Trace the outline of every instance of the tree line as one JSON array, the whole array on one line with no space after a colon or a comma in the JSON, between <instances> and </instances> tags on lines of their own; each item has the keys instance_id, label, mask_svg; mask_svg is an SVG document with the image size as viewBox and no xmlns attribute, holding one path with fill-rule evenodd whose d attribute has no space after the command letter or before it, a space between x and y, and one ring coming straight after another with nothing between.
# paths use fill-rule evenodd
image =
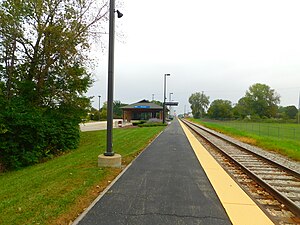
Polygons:
<instances>
[{"instance_id":1,"label":"tree line","mask_svg":"<svg viewBox=\"0 0 300 225\"><path fill-rule=\"evenodd\" d=\"M104 102L102 107L99 109L94 108L92 107L88 113L86 119L88 120L99 121L103 121L107 119L107 102ZM122 103L122 102L118 100L114 100L113 103L113 118L116 119L121 119L123 115L123 112L121 107L128 105L129 104Z\"/></svg>"},{"instance_id":2,"label":"tree line","mask_svg":"<svg viewBox=\"0 0 300 225\"><path fill-rule=\"evenodd\" d=\"M250 86L243 97L234 105L231 101L227 100L220 99L214 100L210 105L209 97L203 93L197 92L192 94L189 98L189 102L191 105L192 113L195 118L200 118L207 117L213 119L259 119L272 118L291 119L295 119L299 110L294 106L289 106L285 107L279 106L280 100L279 94L275 92L276 91L265 84L256 83Z\"/></svg>"}]
</instances>

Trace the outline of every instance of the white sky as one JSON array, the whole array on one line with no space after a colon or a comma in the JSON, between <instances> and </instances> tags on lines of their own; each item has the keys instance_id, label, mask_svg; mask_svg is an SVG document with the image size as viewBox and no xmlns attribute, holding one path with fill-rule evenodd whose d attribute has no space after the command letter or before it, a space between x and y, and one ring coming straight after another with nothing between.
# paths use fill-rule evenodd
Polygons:
<instances>
[{"instance_id":1,"label":"white sky","mask_svg":"<svg viewBox=\"0 0 300 225\"><path fill-rule=\"evenodd\" d=\"M115 84L114 99L126 103L133 103L143 99L151 100L154 93L156 100L163 101L163 80L165 72L172 74L167 79L167 98L173 92L172 99L179 102L177 113L183 113L185 104L189 110L188 98L193 93L202 91L209 96L211 102L216 99L226 99L235 103L244 95L246 90L254 83L264 83L277 91L281 97L281 106L294 105L298 108L298 100L300 88L300 0L294 0L186 0L128 0L123 3L121 10L124 15L121 19L116 18L116 32L122 31L125 36L121 42L116 39L115 52ZM98 108L98 95L101 95L101 104L106 101L107 89L107 53L100 53L99 66L94 72L96 81L88 94L95 96L93 106Z\"/></svg>"}]
</instances>

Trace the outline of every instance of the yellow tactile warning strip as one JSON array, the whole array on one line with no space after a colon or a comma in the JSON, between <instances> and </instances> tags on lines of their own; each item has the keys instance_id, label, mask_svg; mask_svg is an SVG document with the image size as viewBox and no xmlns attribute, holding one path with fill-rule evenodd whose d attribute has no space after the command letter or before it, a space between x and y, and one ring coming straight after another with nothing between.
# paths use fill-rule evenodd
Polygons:
<instances>
[{"instance_id":1,"label":"yellow tactile warning strip","mask_svg":"<svg viewBox=\"0 0 300 225\"><path fill-rule=\"evenodd\" d=\"M226 172L215 160L188 129L180 120L180 123L195 153L206 174L218 196L230 219L233 225L265 225L274 224L255 203L235 182Z\"/></svg>"}]
</instances>

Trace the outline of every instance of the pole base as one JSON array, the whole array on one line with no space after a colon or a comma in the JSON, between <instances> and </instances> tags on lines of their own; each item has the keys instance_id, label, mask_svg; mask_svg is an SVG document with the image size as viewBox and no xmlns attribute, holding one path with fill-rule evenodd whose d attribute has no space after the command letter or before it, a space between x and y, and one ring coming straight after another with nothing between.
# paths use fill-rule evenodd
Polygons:
<instances>
[{"instance_id":1,"label":"pole base","mask_svg":"<svg viewBox=\"0 0 300 225\"><path fill-rule=\"evenodd\" d=\"M98 167L121 167L121 155L117 154L115 154L112 156L107 156L103 154L102 154L98 156Z\"/></svg>"},{"instance_id":2,"label":"pole base","mask_svg":"<svg viewBox=\"0 0 300 225\"><path fill-rule=\"evenodd\" d=\"M106 152L102 155L107 156L114 156L115 153L113 152Z\"/></svg>"}]
</instances>

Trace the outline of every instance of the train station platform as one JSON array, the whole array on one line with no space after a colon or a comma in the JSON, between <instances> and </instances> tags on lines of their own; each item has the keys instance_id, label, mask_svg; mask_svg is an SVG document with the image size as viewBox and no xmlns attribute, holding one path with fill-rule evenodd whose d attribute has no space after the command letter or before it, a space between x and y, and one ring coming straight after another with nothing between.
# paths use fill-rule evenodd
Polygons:
<instances>
[{"instance_id":1,"label":"train station platform","mask_svg":"<svg viewBox=\"0 0 300 225\"><path fill-rule=\"evenodd\" d=\"M86 225L122 225L126 224L135 225L162 225L182 224L191 225L195 224L220 225L234 224L224 207L224 203L220 201L220 197L216 193L202 166L199 162L197 153L192 149L193 143L189 142L188 136L181 126L179 120L175 120L136 158L130 166L98 201L77 219L73 224ZM261 223L258 221L254 224L265 224L265 220Z\"/></svg>"}]
</instances>

